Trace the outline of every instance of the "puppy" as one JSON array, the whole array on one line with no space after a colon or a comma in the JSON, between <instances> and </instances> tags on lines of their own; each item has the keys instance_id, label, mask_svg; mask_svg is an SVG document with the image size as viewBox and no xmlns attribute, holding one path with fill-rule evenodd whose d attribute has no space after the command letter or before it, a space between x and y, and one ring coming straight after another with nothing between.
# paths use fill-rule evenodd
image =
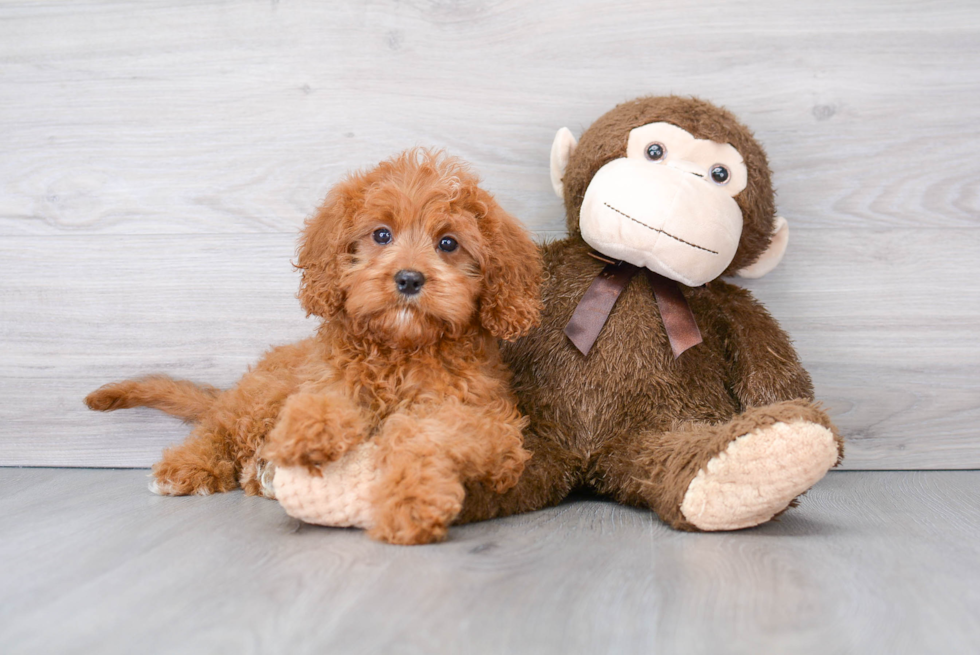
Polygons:
<instances>
[{"instance_id":1,"label":"puppy","mask_svg":"<svg viewBox=\"0 0 980 655\"><path fill-rule=\"evenodd\" d=\"M165 495L210 494L242 487L246 494L272 496L270 460L281 466L302 466L314 473L369 440L378 450L380 482L374 486L372 537L395 543L424 543L441 539L462 507L465 482L486 481L501 493L516 483L530 454L521 447L525 420L518 412L496 339L514 340L538 323L540 268L538 250L518 222L498 206L463 163L441 154L415 149L383 162L370 171L352 174L334 188L316 214L307 221L300 242L297 267L303 271L299 298L306 311L323 319L315 337L273 349L232 388L227 391L161 376L111 383L87 396L88 407L102 411L139 406L154 407L197 424L186 442L168 449L153 469L152 491Z\"/></svg>"}]
</instances>

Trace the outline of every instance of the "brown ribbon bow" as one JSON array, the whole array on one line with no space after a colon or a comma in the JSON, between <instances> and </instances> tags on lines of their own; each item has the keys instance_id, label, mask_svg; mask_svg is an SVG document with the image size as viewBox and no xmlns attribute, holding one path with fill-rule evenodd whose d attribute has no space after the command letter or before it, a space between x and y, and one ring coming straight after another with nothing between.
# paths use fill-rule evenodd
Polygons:
<instances>
[{"instance_id":1,"label":"brown ribbon bow","mask_svg":"<svg viewBox=\"0 0 980 655\"><path fill-rule=\"evenodd\" d=\"M586 291L565 328L564 332L582 354L587 356L605 324L616 301L629 282L640 268L626 262L610 260L600 256L592 256L608 263ZM648 269L643 269L652 288L675 359L689 348L702 342L702 337L694 316L677 283Z\"/></svg>"}]
</instances>

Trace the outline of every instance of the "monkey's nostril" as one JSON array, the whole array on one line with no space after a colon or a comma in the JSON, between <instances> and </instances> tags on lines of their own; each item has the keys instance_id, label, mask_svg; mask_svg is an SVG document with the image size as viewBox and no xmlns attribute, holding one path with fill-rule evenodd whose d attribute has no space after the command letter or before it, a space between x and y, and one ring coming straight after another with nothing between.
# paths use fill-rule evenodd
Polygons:
<instances>
[{"instance_id":1,"label":"monkey's nostril","mask_svg":"<svg viewBox=\"0 0 980 655\"><path fill-rule=\"evenodd\" d=\"M394 277L395 284L399 292L405 295L413 295L418 294L425 282L425 276L419 271L403 269L397 272Z\"/></svg>"}]
</instances>

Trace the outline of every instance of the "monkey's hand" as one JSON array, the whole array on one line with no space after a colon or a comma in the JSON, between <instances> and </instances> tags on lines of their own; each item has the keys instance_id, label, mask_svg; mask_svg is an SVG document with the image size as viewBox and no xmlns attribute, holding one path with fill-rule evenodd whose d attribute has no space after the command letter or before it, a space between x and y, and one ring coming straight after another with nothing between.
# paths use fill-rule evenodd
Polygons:
<instances>
[{"instance_id":1,"label":"monkey's hand","mask_svg":"<svg viewBox=\"0 0 980 655\"><path fill-rule=\"evenodd\" d=\"M731 386L743 409L794 399L813 400L813 386L809 375L801 364L788 336L762 305L755 301L747 291L723 283L715 282L726 286L725 292L717 295L729 322L728 356L731 374Z\"/></svg>"}]
</instances>

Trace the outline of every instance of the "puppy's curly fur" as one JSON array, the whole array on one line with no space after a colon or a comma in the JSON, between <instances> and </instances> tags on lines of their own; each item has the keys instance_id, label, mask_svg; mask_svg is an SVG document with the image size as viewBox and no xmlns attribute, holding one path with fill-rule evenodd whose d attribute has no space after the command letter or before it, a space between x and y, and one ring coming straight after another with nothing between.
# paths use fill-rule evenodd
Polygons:
<instances>
[{"instance_id":1,"label":"puppy's curly fur","mask_svg":"<svg viewBox=\"0 0 980 655\"><path fill-rule=\"evenodd\" d=\"M461 509L466 481L482 481L501 492L515 485L529 456L522 446L523 417L518 412L496 339L514 339L528 332L539 320L540 255L524 229L496 203L460 161L425 150L410 150L366 172L352 174L333 189L318 212L307 221L300 243L298 266L303 271L299 298L308 313L324 319L315 337L273 349L231 389L225 391L159 376L108 384L85 398L90 408L104 411L137 406L152 406L198 424L186 442L168 449L153 469L155 491L169 495L208 494L243 487L246 493L271 495L268 461L316 470L368 439L379 445L382 481L376 488L374 537L396 543L422 543L440 539ZM403 272L413 273L407 289Z\"/></svg>"}]
</instances>

